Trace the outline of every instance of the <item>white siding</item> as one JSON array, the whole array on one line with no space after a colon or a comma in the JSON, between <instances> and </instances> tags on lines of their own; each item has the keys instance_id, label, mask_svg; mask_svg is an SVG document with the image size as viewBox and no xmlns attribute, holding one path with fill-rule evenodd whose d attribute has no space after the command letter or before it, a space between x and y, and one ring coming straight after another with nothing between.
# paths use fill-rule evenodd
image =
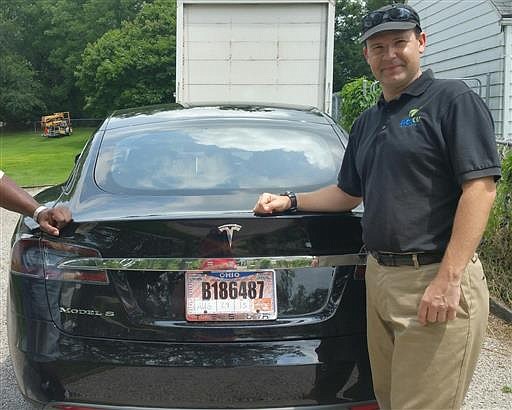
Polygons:
<instances>
[{"instance_id":1,"label":"white siding","mask_svg":"<svg viewBox=\"0 0 512 410\"><path fill-rule=\"evenodd\" d=\"M505 123L503 135L503 139L512 143L512 19L508 19L503 27L504 31L505 43L504 77L506 82L504 96L505 96L504 109L505 119L508 112L508 121Z\"/></svg>"},{"instance_id":2,"label":"white siding","mask_svg":"<svg viewBox=\"0 0 512 410\"><path fill-rule=\"evenodd\" d=\"M504 118L512 119L512 113L504 116L504 37L501 25L501 16L489 0L409 0L408 3L419 13L423 29L427 34L427 48L422 60L422 67L432 69L438 78L475 78L466 82L485 99L490 108L495 121L497 140L512 139L512 135L502 136ZM480 81L481 89L477 86Z\"/></svg>"}]
</instances>

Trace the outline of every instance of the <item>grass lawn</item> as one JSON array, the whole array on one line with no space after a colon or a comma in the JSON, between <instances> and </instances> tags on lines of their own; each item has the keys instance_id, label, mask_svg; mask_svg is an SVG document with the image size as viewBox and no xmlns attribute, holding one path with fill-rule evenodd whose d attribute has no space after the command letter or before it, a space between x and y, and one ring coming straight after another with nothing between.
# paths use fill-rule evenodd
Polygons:
<instances>
[{"instance_id":1,"label":"grass lawn","mask_svg":"<svg viewBox=\"0 0 512 410\"><path fill-rule=\"evenodd\" d=\"M67 178L74 164L75 156L80 153L90 135L94 132L95 128L74 128L72 135L68 136L52 138L43 137L32 131L13 132L0 130L0 168L19 185L25 187L51 185L64 182Z\"/></svg>"}]
</instances>

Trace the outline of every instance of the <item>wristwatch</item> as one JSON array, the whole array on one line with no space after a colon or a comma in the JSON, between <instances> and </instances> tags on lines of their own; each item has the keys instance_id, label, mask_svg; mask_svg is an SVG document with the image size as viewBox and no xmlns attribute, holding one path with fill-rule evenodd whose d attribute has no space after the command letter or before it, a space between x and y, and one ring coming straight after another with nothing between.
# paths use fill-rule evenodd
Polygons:
<instances>
[{"instance_id":1,"label":"wristwatch","mask_svg":"<svg viewBox=\"0 0 512 410\"><path fill-rule=\"evenodd\" d=\"M290 208L287 210L290 212L296 212L297 210L297 198L295 193L290 191L287 191L283 193L280 195L289 197L291 204Z\"/></svg>"}]
</instances>

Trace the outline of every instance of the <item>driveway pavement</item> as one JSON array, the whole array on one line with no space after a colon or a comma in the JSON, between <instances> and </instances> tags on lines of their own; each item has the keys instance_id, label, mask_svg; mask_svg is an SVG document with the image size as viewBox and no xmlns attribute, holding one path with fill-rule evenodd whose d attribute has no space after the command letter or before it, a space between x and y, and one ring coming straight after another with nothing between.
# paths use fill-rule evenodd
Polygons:
<instances>
[{"instance_id":1,"label":"driveway pavement","mask_svg":"<svg viewBox=\"0 0 512 410\"><path fill-rule=\"evenodd\" d=\"M501 390L506 386L512 387L512 342L508 344L503 340L488 335L478 363L475 374L464 404L463 410L507 410L512 409L512 393L505 393ZM1 409L18 410L32 410L38 408L25 402L18 390L10 356L8 350L6 324L6 294L8 283L8 271L10 239L18 218L16 214L0 209L0 242L1 246L0 265L0 387Z\"/></svg>"}]
</instances>

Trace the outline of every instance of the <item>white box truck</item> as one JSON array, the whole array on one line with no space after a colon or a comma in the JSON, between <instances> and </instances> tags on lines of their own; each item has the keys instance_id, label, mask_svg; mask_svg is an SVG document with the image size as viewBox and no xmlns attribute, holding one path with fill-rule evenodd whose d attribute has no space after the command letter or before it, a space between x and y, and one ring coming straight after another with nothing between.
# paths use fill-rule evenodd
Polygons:
<instances>
[{"instance_id":1,"label":"white box truck","mask_svg":"<svg viewBox=\"0 0 512 410\"><path fill-rule=\"evenodd\" d=\"M335 0L177 0L176 101L180 103L222 103L229 102L252 103L276 103L314 106L327 113L331 113Z\"/></svg>"}]
</instances>

